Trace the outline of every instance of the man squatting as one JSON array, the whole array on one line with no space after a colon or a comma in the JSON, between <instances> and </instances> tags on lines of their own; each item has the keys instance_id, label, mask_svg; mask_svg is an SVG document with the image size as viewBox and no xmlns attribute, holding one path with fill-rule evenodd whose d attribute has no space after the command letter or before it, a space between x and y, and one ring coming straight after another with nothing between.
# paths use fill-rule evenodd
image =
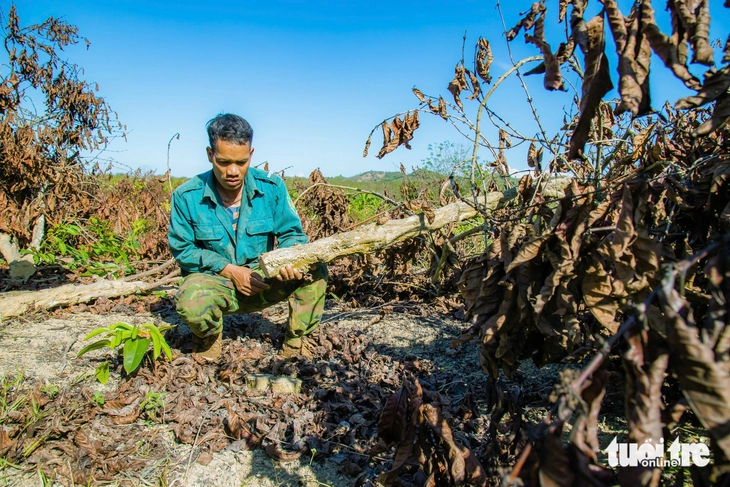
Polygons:
<instances>
[{"instance_id":1,"label":"man squatting","mask_svg":"<svg viewBox=\"0 0 730 487\"><path fill-rule=\"evenodd\" d=\"M275 239L279 249L307 243L308 239L282 179L250 166L254 150L252 145L253 131L248 122L239 116L231 114L221 114L207 123L209 146L206 150L212 169L189 180L176 189L172 195L171 218L168 235L171 252L181 268L184 277L176 298L177 311L193 332L193 353L204 360L213 361L220 356L224 315L259 311L288 298L289 314L281 357L312 356L305 339L319 324L323 310L328 275L326 265L320 264L310 269L312 280L306 280L301 272L289 266L282 267L276 279L265 281L256 261L261 254L274 249Z\"/></svg>"}]
</instances>

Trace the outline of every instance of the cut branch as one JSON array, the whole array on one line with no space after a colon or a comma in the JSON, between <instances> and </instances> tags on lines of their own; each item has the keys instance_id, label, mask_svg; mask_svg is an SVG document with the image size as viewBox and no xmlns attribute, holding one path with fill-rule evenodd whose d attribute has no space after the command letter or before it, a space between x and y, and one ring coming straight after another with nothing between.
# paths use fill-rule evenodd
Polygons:
<instances>
[{"instance_id":1,"label":"cut branch","mask_svg":"<svg viewBox=\"0 0 730 487\"><path fill-rule=\"evenodd\" d=\"M402 241L432 231L437 230L450 223L457 222L476 216L479 212L474 207L464 202L456 202L435 210L431 221L421 214L398 220L391 220L381 225L371 224L349 232L344 232L304 245L278 249L264 254L258 260L260 269L270 278L276 276L282 266L289 265L305 272L311 265L318 263L327 263L348 255L370 253L385 248ZM479 198L479 205L492 212L505 207L519 196L515 187L506 190L487 193ZM570 178L555 178L546 182L541 190L545 197L562 197L571 180Z\"/></svg>"},{"instance_id":2,"label":"cut branch","mask_svg":"<svg viewBox=\"0 0 730 487\"><path fill-rule=\"evenodd\" d=\"M101 297L112 298L148 291L173 282L178 279L180 271L177 269L164 277L151 283L140 281L114 281L104 280L84 285L70 284L39 291L15 291L3 293L0 297L0 321L9 318L17 316L31 311L49 309L61 306L66 306L90 301Z\"/></svg>"}]
</instances>

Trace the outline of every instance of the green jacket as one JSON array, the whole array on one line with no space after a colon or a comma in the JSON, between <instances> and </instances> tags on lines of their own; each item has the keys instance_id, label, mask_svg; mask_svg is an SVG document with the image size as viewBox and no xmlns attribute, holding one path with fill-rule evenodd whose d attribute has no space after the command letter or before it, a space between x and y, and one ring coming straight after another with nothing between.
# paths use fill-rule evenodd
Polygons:
<instances>
[{"instance_id":1,"label":"green jacket","mask_svg":"<svg viewBox=\"0 0 730 487\"><path fill-rule=\"evenodd\" d=\"M308 243L308 239L302 228L301 223L282 179L255 168L249 168L244 180L244 188L236 234L230 219L214 186L214 177L212 170L197 176L181 185L173 192L168 239L172 254L179 264L184 275L192 273L220 273L228 263L256 268L258 256L273 249L275 236L279 248Z\"/></svg>"}]
</instances>

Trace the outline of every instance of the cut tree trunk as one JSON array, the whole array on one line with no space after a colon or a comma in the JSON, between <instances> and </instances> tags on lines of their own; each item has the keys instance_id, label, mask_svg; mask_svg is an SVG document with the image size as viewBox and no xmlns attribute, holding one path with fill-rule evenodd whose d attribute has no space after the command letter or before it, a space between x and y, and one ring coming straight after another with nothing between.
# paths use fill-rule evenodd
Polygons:
<instances>
[{"instance_id":1,"label":"cut tree trunk","mask_svg":"<svg viewBox=\"0 0 730 487\"><path fill-rule=\"evenodd\" d=\"M9 267L9 274L11 279L19 279L25 282L36 272L36 267L32 255L27 255L21 256L17 241L10 235L0 232L0 253L7 262ZM30 247L36 250L39 250L45 231L45 216L41 215L36 221L34 225Z\"/></svg>"},{"instance_id":2,"label":"cut tree trunk","mask_svg":"<svg viewBox=\"0 0 730 487\"><path fill-rule=\"evenodd\" d=\"M13 291L0 294L0 321L32 311L50 309L61 306L67 306L90 301L102 297L111 298L149 291L177 280L180 273L179 269L172 272L163 278L154 282L115 280L103 280L89 284L70 284L38 291ZM172 260L153 270L158 271L174 263ZM149 275L150 271L138 275Z\"/></svg>"},{"instance_id":3,"label":"cut tree trunk","mask_svg":"<svg viewBox=\"0 0 730 487\"><path fill-rule=\"evenodd\" d=\"M17 243L10 235L0 232L0 252L8 264L9 268L9 275L11 279L18 279L25 282L35 273L36 269L31 255L21 256Z\"/></svg>"},{"instance_id":4,"label":"cut tree trunk","mask_svg":"<svg viewBox=\"0 0 730 487\"><path fill-rule=\"evenodd\" d=\"M312 264L332 262L338 258L354 254L366 254L382 249L412 237L436 230L450 223L457 222L476 216L478 211L465 202L456 202L435 210L433 219L430 223L424 214L415 215L404 219L390 220L382 225L372 224L348 232L340 233L303 245L278 249L264 254L258 258L259 268L270 278L278 275L281 267L288 265L305 272ZM518 194L516 187L500 192L491 192L479 197L479 203L492 212L506 206L517 198ZM561 198L573 179L560 177L547 180L541 189L541 195L546 198Z\"/></svg>"}]
</instances>

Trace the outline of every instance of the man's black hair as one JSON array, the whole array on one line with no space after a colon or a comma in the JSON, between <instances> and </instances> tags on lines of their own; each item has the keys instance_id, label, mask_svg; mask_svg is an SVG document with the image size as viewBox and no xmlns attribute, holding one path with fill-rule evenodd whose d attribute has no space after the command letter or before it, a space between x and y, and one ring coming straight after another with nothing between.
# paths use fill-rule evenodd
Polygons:
<instances>
[{"instance_id":1,"label":"man's black hair","mask_svg":"<svg viewBox=\"0 0 730 487\"><path fill-rule=\"evenodd\" d=\"M210 120L206 125L211 149L215 151L215 143L219 140L235 143L240 145L251 144L253 137L253 130L249 123L243 118L237 115L227 114L221 114Z\"/></svg>"}]
</instances>

